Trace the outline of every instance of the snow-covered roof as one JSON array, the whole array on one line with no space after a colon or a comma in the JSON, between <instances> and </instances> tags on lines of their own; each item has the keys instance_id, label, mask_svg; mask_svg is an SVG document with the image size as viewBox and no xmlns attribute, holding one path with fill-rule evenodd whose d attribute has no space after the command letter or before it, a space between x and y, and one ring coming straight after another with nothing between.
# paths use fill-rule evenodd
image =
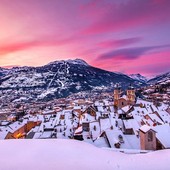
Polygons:
<instances>
[{"instance_id":1,"label":"snow-covered roof","mask_svg":"<svg viewBox=\"0 0 170 170\"><path fill-rule=\"evenodd\" d=\"M83 130L82 127L83 126L80 126L75 130L74 135L81 134Z\"/></svg>"},{"instance_id":2,"label":"snow-covered roof","mask_svg":"<svg viewBox=\"0 0 170 170\"><path fill-rule=\"evenodd\" d=\"M97 106L97 110L100 112L104 112L104 110L103 106Z\"/></svg>"},{"instance_id":3,"label":"snow-covered roof","mask_svg":"<svg viewBox=\"0 0 170 170\"><path fill-rule=\"evenodd\" d=\"M107 129L111 127L111 124L109 119L107 118L105 119L100 119L100 123L101 131L105 131Z\"/></svg>"},{"instance_id":4,"label":"snow-covered roof","mask_svg":"<svg viewBox=\"0 0 170 170\"><path fill-rule=\"evenodd\" d=\"M72 109L76 110L80 110L81 108L81 106L74 106L74 108Z\"/></svg>"},{"instance_id":5,"label":"snow-covered roof","mask_svg":"<svg viewBox=\"0 0 170 170\"><path fill-rule=\"evenodd\" d=\"M21 122L17 121L15 122L12 124L11 124L7 127L10 133L11 132L12 133L24 126L26 123L25 122Z\"/></svg>"},{"instance_id":6,"label":"snow-covered roof","mask_svg":"<svg viewBox=\"0 0 170 170\"><path fill-rule=\"evenodd\" d=\"M149 131L150 129L151 131L151 127L147 125L144 125L140 127L140 130L145 133Z\"/></svg>"},{"instance_id":7,"label":"snow-covered roof","mask_svg":"<svg viewBox=\"0 0 170 170\"><path fill-rule=\"evenodd\" d=\"M105 138L104 137L100 137L96 139L93 144L94 145L100 148L104 148L102 147L108 148L109 146Z\"/></svg>"},{"instance_id":8,"label":"snow-covered roof","mask_svg":"<svg viewBox=\"0 0 170 170\"><path fill-rule=\"evenodd\" d=\"M39 138L42 139L51 138L52 132L50 131L44 131L40 136Z\"/></svg>"},{"instance_id":9,"label":"snow-covered roof","mask_svg":"<svg viewBox=\"0 0 170 170\"><path fill-rule=\"evenodd\" d=\"M125 106L121 108L125 113L129 111L131 107L128 105L126 106Z\"/></svg>"},{"instance_id":10,"label":"snow-covered roof","mask_svg":"<svg viewBox=\"0 0 170 170\"><path fill-rule=\"evenodd\" d=\"M169 138L170 134L170 126L166 124L163 125L155 126L153 129L157 132L156 135L157 138L162 144L165 148L170 148L170 136Z\"/></svg>"},{"instance_id":11,"label":"snow-covered roof","mask_svg":"<svg viewBox=\"0 0 170 170\"><path fill-rule=\"evenodd\" d=\"M115 143L120 143L120 148L123 149L140 149L139 138L136 137L136 135L124 135L121 130L117 129L112 129L114 130L109 129L105 131L107 138L111 147L112 148L116 148L115 145ZM123 137L122 138L120 141L119 136ZM132 137L129 137L130 136Z\"/></svg>"},{"instance_id":12,"label":"snow-covered roof","mask_svg":"<svg viewBox=\"0 0 170 170\"><path fill-rule=\"evenodd\" d=\"M155 114L148 114L148 116L153 120L151 121L155 121L161 124L163 124L163 121Z\"/></svg>"},{"instance_id":13,"label":"snow-covered roof","mask_svg":"<svg viewBox=\"0 0 170 170\"><path fill-rule=\"evenodd\" d=\"M7 135L9 132L7 131L2 131L4 132L0 132L0 140L3 139L5 139Z\"/></svg>"},{"instance_id":14,"label":"snow-covered roof","mask_svg":"<svg viewBox=\"0 0 170 170\"><path fill-rule=\"evenodd\" d=\"M129 119L127 120L123 120L124 125L126 129L133 129L133 130L136 135L136 131L139 130L139 126L140 127L138 123L135 119Z\"/></svg>"},{"instance_id":15,"label":"snow-covered roof","mask_svg":"<svg viewBox=\"0 0 170 170\"><path fill-rule=\"evenodd\" d=\"M101 133L100 130L100 125L98 121L93 121L95 122L92 122L89 124L91 133L92 133L92 139L95 140L99 137Z\"/></svg>"},{"instance_id":16,"label":"snow-covered roof","mask_svg":"<svg viewBox=\"0 0 170 170\"><path fill-rule=\"evenodd\" d=\"M46 114L52 114L56 112L53 110L45 110L41 113L45 115Z\"/></svg>"},{"instance_id":17,"label":"snow-covered roof","mask_svg":"<svg viewBox=\"0 0 170 170\"><path fill-rule=\"evenodd\" d=\"M127 100L127 97L128 96L124 95L120 98Z\"/></svg>"},{"instance_id":18,"label":"snow-covered roof","mask_svg":"<svg viewBox=\"0 0 170 170\"><path fill-rule=\"evenodd\" d=\"M90 115L91 114L86 113L85 114L84 113L82 117L81 115L81 122L83 123L95 121L95 117Z\"/></svg>"}]
</instances>

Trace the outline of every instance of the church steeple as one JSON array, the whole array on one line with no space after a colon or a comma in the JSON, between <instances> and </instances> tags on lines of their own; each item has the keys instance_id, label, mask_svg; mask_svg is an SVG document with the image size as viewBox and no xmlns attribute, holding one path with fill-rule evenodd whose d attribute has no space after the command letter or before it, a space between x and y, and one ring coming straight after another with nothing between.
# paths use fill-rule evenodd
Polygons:
<instances>
[{"instance_id":1,"label":"church steeple","mask_svg":"<svg viewBox=\"0 0 170 170\"><path fill-rule=\"evenodd\" d=\"M118 84L117 83L114 87L114 106L117 106L118 108L119 104L119 100L121 97L121 86Z\"/></svg>"},{"instance_id":2,"label":"church steeple","mask_svg":"<svg viewBox=\"0 0 170 170\"><path fill-rule=\"evenodd\" d=\"M134 87L130 84L130 85L127 90L127 98L128 104L134 104L135 102L136 97L135 92L135 91Z\"/></svg>"}]
</instances>

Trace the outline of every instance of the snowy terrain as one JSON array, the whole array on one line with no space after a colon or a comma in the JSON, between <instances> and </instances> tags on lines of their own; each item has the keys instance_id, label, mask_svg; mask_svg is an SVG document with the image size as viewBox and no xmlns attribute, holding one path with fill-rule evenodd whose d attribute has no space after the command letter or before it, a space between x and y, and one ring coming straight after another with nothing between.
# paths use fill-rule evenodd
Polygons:
<instances>
[{"instance_id":1,"label":"snowy terrain","mask_svg":"<svg viewBox=\"0 0 170 170\"><path fill-rule=\"evenodd\" d=\"M94 146L83 142L72 140L67 140L59 139L55 140L51 139L47 140L4 140L0 141L0 148L1 152L0 167L1 170L38 170L36 169L45 170L54 170L58 169L63 170L72 169L91 170L89 169L96 170L152 170L150 169L159 170L169 170L170 154L170 150L165 150L152 152L145 154L126 154L112 151L101 148L94 147Z\"/></svg>"},{"instance_id":2,"label":"snowy terrain","mask_svg":"<svg viewBox=\"0 0 170 170\"><path fill-rule=\"evenodd\" d=\"M60 62L67 62L69 64L76 64L80 65L89 66L84 60L80 59L77 59L73 60L69 59L67 60L63 60L51 62L47 65L62 63Z\"/></svg>"},{"instance_id":3,"label":"snowy terrain","mask_svg":"<svg viewBox=\"0 0 170 170\"><path fill-rule=\"evenodd\" d=\"M170 72L166 72L168 73L161 74L149 80L148 83L153 84L160 83L164 83L168 82L166 83L170 82Z\"/></svg>"},{"instance_id":4,"label":"snowy terrain","mask_svg":"<svg viewBox=\"0 0 170 170\"><path fill-rule=\"evenodd\" d=\"M115 83L119 83L125 90L131 83L134 87L139 88L147 85L147 83L151 84L166 82L170 82L170 73L168 73L158 76L155 78L147 81L145 77L139 74L135 74L128 76L124 74L116 72L111 72L94 67L89 65L84 61L80 59L76 59L74 60L67 60L55 61L43 66L39 67L15 67L11 69L0 68L0 96L2 96L1 93L2 92L4 98L1 100L7 100L6 103L13 101L37 101L35 100L47 101L58 98L64 98L70 95L81 92L88 92L86 93L97 91L99 92L104 91L113 91Z\"/></svg>"},{"instance_id":5,"label":"snowy terrain","mask_svg":"<svg viewBox=\"0 0 170 170\"><path fill-rule=\"evenodd\" d=\"M131 74L128 76L134 79L145 83L146 83L148 79L145 77L138 73L139 74Z\"/></svg>"},{"instance_id":6,"label":"snowy terrain","mask_svg":"<svg viewBox=\"0 0 170 170\"><path fill-rule=\"evenodd\" d=\"M71 94L80 92L85 91L99 90L108 89L106 90L112 89L117 82L124 88L128 88L129 84L133 84L135 87L139 87L145 84L131 78L126 75L107 71L97 68L93 67L89 65L84 61L80 59L76 59L74 60L67 60L55 61L43 66L39 67L15 67L11 69L6 69L0 68L0 90L3 90L4 97L12 101L19 100L23 100L23 97L29 100L49 100L57 98L66 97ZM8 96L8 90L12 90L11 91ZM15 91L15 95L10 93Z\"/></svg>"}]
</instances>

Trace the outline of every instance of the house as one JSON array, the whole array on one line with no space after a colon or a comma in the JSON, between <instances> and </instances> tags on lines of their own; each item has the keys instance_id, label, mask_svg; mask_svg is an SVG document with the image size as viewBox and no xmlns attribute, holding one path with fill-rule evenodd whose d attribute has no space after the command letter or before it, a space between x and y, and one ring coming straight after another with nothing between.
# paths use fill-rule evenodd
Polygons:
<instances>
[{"instance_id":1,"label":"house","mask_svg":"<svg viewBox=\"0 0 170 170\"><path fill-rule=\"evenodd\" d=\"M74 106L73 111L73 112L77 112L80 116L82 112L82 107L80 106Z\"/></svg>"},{"instance_id":2,"label":"house","mask_svg":"<svg viewBox=\"0 0 170 170\"><path fill-rule=\"evenodd\" d=\"M129 119L127 120L123 120L123 124L124 134L134 134L138 135L139 124L138 123L135 119Z\"/></svg>"},{"instance_id":3,"label":"house","mask_svg":"<svg viewBox=\"0 0 170 170\"><path fill-rule=\"evenodd\" d=\"M90 114L92 116L96 116L96 112L97 112L96 108L94 106L91 106L87 107L87 108L83 113L83 114L86 113Z\"/></svg>"},{"instance_id":4,"label":"house","mask_svg":"<svg viewBox=\"0 0 170 170\"><path fill-rule=\"evenodd\" d=\"M134 108L132 106L128 105L126 106L125 106L119 109L118 112L119 118L126 119L132 118L132 115L130 114L129 113L133 111ZM121 113L121 114L120 115L120 113Z\"/></svg>"},{"instance_id":5,"label":"house","mask_svg":"<svg viewBox=\"0 0 170 170\"><path fill-rule=\"evenodd\" d=\"M8 127L7 125L7 130L11 133L13 138L17 139L20 138L24 138L29 131L36 126L40 124L39 120L38 122L23 120L24 121L20 121L14 122L15 123L9 125Z\"/></svg>"},{"instance_id":6,"label":"house","mask_svg":"<svg viewBox=\"0 0 170 170\"><path fill-rule=\"evenodd\" d=\"M151 127L147 125L142 125L144 126L141 126L139 130L140 142L141 150L156 150L156 131L151 128Z\"/></svg>"},{"instance_id":7,"label":"house","mask_svg":"<svg viewBox=\"0 0 170 170\"><path fill-rule=\"evenodd\" d=\"M151 128L150 126L144 125L140 128L140 137L141 149L148 150L152 150L169 149L170 147L170 138L167 136L170 136L170 129L169 125L165 124L161 125L159 125Z\"/></svg>"}]
</instances>

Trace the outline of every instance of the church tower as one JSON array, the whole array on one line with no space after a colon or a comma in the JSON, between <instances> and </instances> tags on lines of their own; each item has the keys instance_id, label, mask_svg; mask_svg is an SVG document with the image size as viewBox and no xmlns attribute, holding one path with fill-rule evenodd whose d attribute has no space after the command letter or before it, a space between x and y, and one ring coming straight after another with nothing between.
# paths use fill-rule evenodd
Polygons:
<instances>
[{"instance_id":1,"label":"church tower","mask_svg":"<svg viewBox=\"0 0 170 170\"><path fill-rule=\"evenodd\" d=\"M119 101L121 97L121 88L117 83L114 87L114 106L119 107Z\"/></svg>"},{"instance_id":2,"label":"church tower","mask_svg":"<svg viewBox=\"0 0 170 170\"><path fill-rule=\"evenodd\" d=\"M130 85L127 90L127 101L129 105L131 105L135 104L136 97L135 92L135 91L134 87L133 87Z\"/></svg>"}]
</instances>

